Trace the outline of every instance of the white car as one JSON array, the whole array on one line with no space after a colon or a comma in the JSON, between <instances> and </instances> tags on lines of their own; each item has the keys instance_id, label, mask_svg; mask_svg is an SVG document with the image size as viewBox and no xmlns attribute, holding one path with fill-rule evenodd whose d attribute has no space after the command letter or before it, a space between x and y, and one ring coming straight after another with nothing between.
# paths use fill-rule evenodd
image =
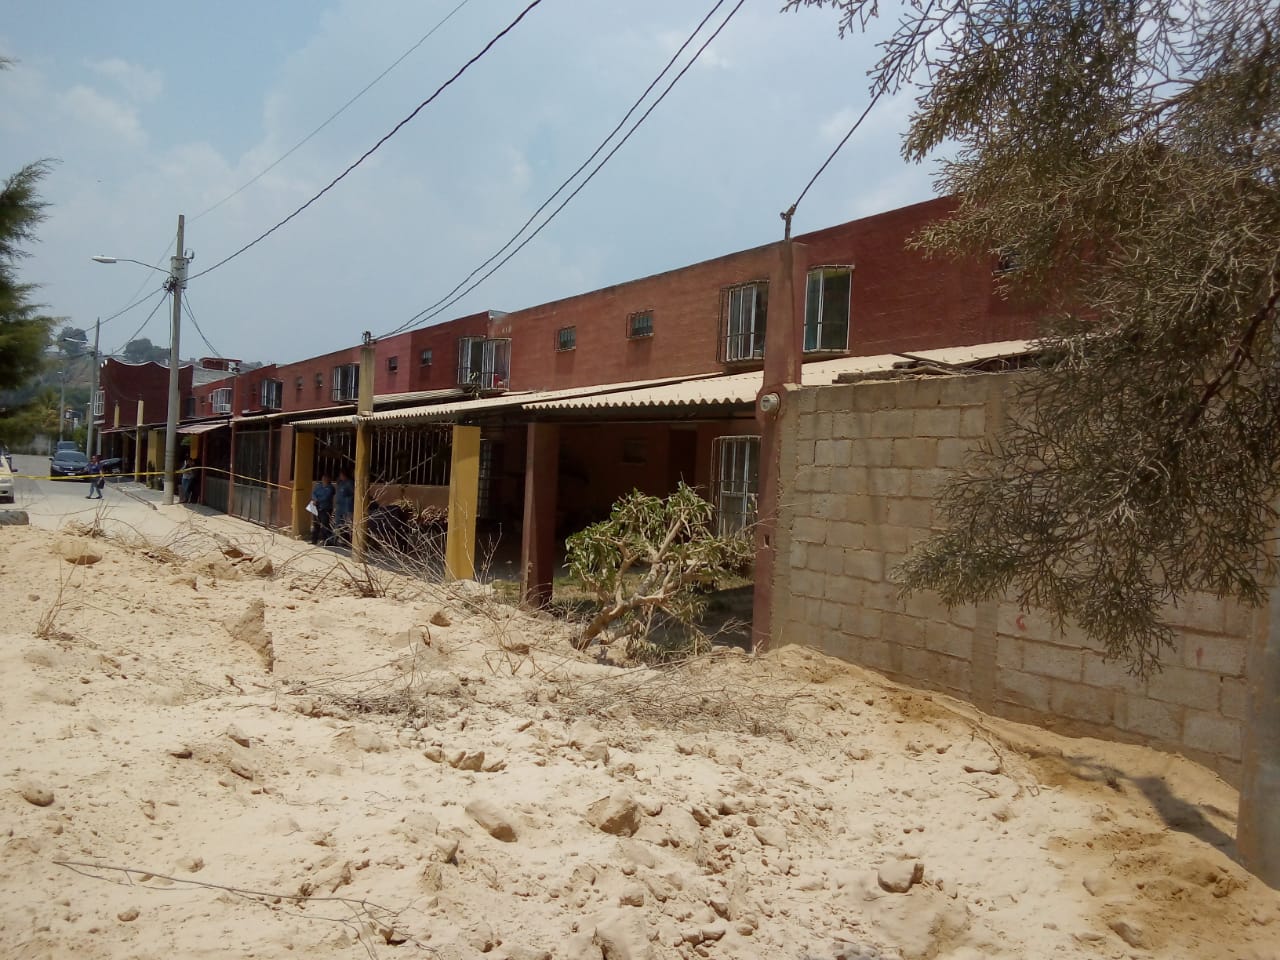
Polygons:
<instances>
[{"instance_id":1,"label":"white car","mask_svg":"<svg viewBox=\"0 0 1280 960\"><path fill-rule=\"evenodd\" d=\"M15 490L14 477L7 461L4 457L0 456L0 501L12 503L15 502Z\"/></svg>"}]
</instances>

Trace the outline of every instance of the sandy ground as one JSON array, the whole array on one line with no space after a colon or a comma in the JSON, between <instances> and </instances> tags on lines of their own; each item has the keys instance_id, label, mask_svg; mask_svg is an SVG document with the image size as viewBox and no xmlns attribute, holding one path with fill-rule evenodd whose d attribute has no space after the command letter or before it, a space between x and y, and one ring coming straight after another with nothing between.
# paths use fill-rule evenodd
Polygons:
<instances>
[{"instance_id":1,"label":"sandy ground","mask_svg":"<svg viewBox=\"0 0 1280 960\"><path fill-rule=\"evenodd\" d=\"M621 670L572 651L564 625L499 606L465 584L449 590L382 577L388 596L367 596L334 558L222 518L178 525L144 543L124 524L98 539L30 527L0 527L0 717L0 956L11 958L325 957L566 958L768 957L826 960L1135 957L1280 958L1280 898L1231 861L1235 792L1201 767L1155 751L1063 737L985 717L962 703L897 687L872 674L794 647L756 658L729 651L674 671Z\"/></svg>"}]
</instances>

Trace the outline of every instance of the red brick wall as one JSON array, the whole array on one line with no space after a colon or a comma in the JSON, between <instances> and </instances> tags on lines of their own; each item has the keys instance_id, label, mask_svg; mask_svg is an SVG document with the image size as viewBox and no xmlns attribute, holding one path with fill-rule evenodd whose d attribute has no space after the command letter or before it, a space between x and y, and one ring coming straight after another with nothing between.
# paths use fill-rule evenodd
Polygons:
<instances>
[{"instance_id":1,"label":"red brick wall","mask_svg":"<svg viewBox=\"0 0 1280 960\"><path fill-rule=\"evenodd\" d=\"M164 422L167 417L169 367L157 363L129 364L107 358L100 372L100 387L104 396L103 416L107 427L114 425L114 410L120 406L120 426L136 426L137 402L140 398L144 403L144 422L151 423ZM192 370L190 366L179 367L180 398L191 394Z\"/></svg>"}]
</instances>

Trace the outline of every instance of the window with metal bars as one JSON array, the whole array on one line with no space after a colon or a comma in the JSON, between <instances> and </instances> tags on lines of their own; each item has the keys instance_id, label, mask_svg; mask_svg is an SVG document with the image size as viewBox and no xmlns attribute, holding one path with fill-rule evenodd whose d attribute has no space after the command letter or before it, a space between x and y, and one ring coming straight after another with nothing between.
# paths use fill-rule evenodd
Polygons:
<instances>
[{"instance_id":1,"label":"window with metal bars","mask_svg":"<svg viewBox=\"0 0 1280 960\"><path fill-rule=\"evenodd\" d=\"M471 386L483 391L508 390L510 378L511 339L507 338L491 339L475 337L467 337L458 339L458 385Z\"/></svg>"},{"instance_id":2,"label":"window with metal bars","mask_svg":"<svg viewBox=\"0 0 1280 960\"><path fill-rule=\"evenodd\" d=\"M647 310L630 314L627 319L627 338L632 339L640 339L650 337L654 334L653 314L652 310Z\"/></svg>"},{"instance_id":3,"label":"window with metal bars","mask_svg":"<svg viewBox=\"0 0 1280 960\"><path fill-rule=\"evenodd\" d=\"M573 351L576 347L576 326L568 326L558 329L556 337L556 348L557 352Z\"/></svg>"},{"instance_id":4,"label":"window with metal bars","mask_svg":"<svg viewBox=\"0 0 1280 960\"><path fill-rule=\"evenodd\" d=\"M281 410L283 405L283 381L276 379L265 379L261 385L261 408L271 410Z\"/></svg>"},{"instance_id":5,"label":"window with metal bars","mask_svg":"<svg viewBox=\"0 0 1280 960\"><path fill-rule=\"evenodd\" d=\"M334 366L333 371L331 394L331 399L336 402L350 402L358 399L359 383L359 365L355 363Z\"/></svg>"},{"instance_id":6,"label":"window with metal bars","mask_svg":"<svg viewBox=\"0 0 1280 960\"><path fill-rule=\"evenodd\" d=\"M768 294L768 282L753 282L728 288L724 291L722 326L724 333L722 356L723 362L737 362L761 359L764 355Z\"/></svg>"},{"instance_id":7,"label":"window with metal bars","mask_svg":"<svg viewBox=\"0 0 1280 960\"><path fill-rule=\"evenodd\" d=\"M751 527L757 519L757 504L759 477L760 436L717 437L713 445L715 461L713 503L716 513L717 532L722 536L734 535Z\"/></svg>"}]
</instances>

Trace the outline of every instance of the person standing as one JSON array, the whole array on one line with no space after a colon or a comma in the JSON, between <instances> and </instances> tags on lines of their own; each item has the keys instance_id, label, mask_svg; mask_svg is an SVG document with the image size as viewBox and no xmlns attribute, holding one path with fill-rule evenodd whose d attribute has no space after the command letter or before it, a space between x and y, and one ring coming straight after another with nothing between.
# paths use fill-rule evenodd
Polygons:
<instances>
[{"instance_id":1,"label":"person standing","mask_svg":"<svg viewBox=\"0 0 1280 960\"><path fill-rule=\"evenodd\" d=\"M335 489L327 473L322 473L320 481L313 487L311 503L315 507L315 511L311 534L311 543L314 545L327 542L332 535L332 518L335 496Z\"/></svg>"},{"instance_id":2,"label":"person standing","mask_svg":"<svg viewBox=\"0 0 1280 960\"><path fill-rule=\"evenodd\" d=\"M90 487L86 499L103 499L102 492L105 485L105 479L103 475L103 469L99 457L95 454L91 458L86 471L90 479Z\"/></svg>"},{"instance_id":3,"label":"person standing","mask_svg":"<svg viewBox=\"0 0 1280 960\"><path fill-rule=\"evenodd\" d=\"M334 533L332 539L343 537L350 538L350 528L353 518L355 493L353 480L346 469L340 469L335 489L333 524Z\"/></svg>"},{"instance_id":4,"label":"person standing","mask_svg":"<svg viewBox=\"0 0 1280 960\"><path fill-rule=\"evenodd\" d=\"M181 470L181 503L188 503L192 502L191 493L194 473L192 465L191 458L184 458Z\"/></svg>"}]
</instances>

